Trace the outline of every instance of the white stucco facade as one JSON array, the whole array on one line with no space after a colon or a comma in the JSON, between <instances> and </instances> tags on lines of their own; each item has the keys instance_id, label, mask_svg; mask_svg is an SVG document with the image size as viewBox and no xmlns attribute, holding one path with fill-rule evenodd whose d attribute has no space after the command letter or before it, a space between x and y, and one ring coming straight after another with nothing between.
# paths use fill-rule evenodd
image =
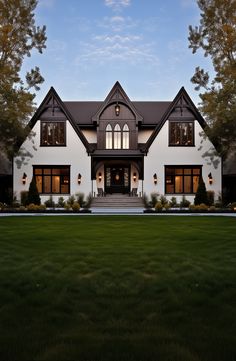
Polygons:
<instances>
[{"instance_id":1,"label":"white stucco facade","mask_svg":"<svg viewBox=\"0 0 236 361\"><path fill-rule=\"evenodd\" d=\"M74 195L77 193L83 193L87 195L92 192L91 173L91 160L84 145L76 133L68 120L66 122L66 146L56 147L51 146L49 147L44 147L40 146L40 121L39 119L32 130L35 135L32 139L27 138L20 148L20 151L26 149L31 153L31 157L29 157L22 163L21 158L16 156L13 166L13 184L15 195L19 201L20 199L20 192L23 190L28 190L33 174L33 166L41 165L46 166L70 166L70 194L53 195L53 199L56 203L59 197L63 196L66 200L70 195ZM49 194L42 194L41 199L42 203L49 198ZM24 173L27 175L26 185L22 185L22 177ZM78 174L81 173L81 183L78 185Z\"/></svg>"},{"instance_id":2,"label":"white stucco facade","mask_svg":"<svg viewBox=\"0 0 236 361\"><path fill-rule=\"evenodd\" d=\"M214 165L208 158L203 156L209 149L213 147L212 143L207 139L203 139L203 137L199 134L202 133L202 128L197 120L194 121L195 146L185 147L178 146L178 147L169 146L169 122L167 120L160 131L158 135L153 142L145 159L144 164L144 190L147 195L157 192L160 195L165 195L169 199L174 196L177 198L177 202L181 201L183 195L173 194L169 195L165 193L165 166L202 166L202 176L206 186L207 190L214 191L216 199L221 192L222 183L221 182L221 158L217 157L214 160L218 165L216 169ZM186 198L193 203L195 195L186 194ZM210 185L208 181L208 174L211 173L213 178L213 183ZM157 184L155 185L153 180L153 176L156 172L157 176Z\"/></svg>"}]
</instances>

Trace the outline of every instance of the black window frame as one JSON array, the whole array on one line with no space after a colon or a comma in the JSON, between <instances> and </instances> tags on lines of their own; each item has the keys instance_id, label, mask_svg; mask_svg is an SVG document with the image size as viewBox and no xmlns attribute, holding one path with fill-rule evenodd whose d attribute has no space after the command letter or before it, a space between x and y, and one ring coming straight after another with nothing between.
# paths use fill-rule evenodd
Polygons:
<instances>
[{"instance_id":1,"label":"black window frame","mask_svg":"<svg viewBox=\"0 0 236 361\"><path fill-rule=\"evenodd\" d=\"M40 146L43 147L65 147L66 145L66 120L41 120L40 135L41 133L40 140ZM57 144L55 139L53 139L53 144L49 144L45 143L44 139L43 138L43 125L46 124L56 124L54 123L59 124L63 124L64 126L64 140L63 144Z\"/></svg>"},{"instance_id":2,"label":"black window frame","mask_svg":"<svg viewBox=\"0 0 236 361\"><path fill-rule=\"evenodd\" d=\"M194 147L195 145L195 138L194 125L194 121L192 120L178 121L180 120L169 120L169 146L172 147ZM192 142L188 144L184 144L181 140L183 139L180 139L180 143L179 144L175 143L172 143L171 140L172 136L171 135L172 129L172 125L179 125L183 126L183 124L191 124L192 126Z\"/></svg>"},{"instance_id":3,"label":"black window frame","mask_svg":"<svg viewBox=\"0 0 236 361\"><path fill-rule=\"evenodd\" d=\"M197 193L193 191L193 178L194 176L198 176L200 181L202 174L202 165L165 165L165 194L168 195L172 194L175 195L186 195L184 194L190 195L194 195ZM176 192L175 183L175 176L179 176L182 177L182 186L183 192ZM191 191L189 192L185 192L184 189L185 184L184 179L184 177L188 177L190 176L191 178ZM171 184L174 186L174 192L167 192L167 187L169 183L167 183L167 179L168 177L172 177L171 181L173 182ZM167 174L167 169L179 169L177 170L183 169L183 173L176 173L170 174L172 175ZM200 170L199 174L194 174L194 170ZM184 173L185 170L191 170L191 174L189 173Z\"/></svg>"},{"instance_id":4,"label":"black window frame","mask_svg":"<svg viewBox=\"0 0 236 361\"><path fill-rule=\"evenodd\" d=\"M33 165L33 176L36 182L36 176L41 176L42 178L42 191L41 193L38 189L40 195L51 195L49 194L55 195L59 195L63 194L66 195L70 194L71 173L71 166L69 165ZM53 192L52 189L53 184L52 179L53 176L59 176L60 178L60 191L58 192ZM45 192L45 186L44 177L49 177L51 178L50 183L50 192ZM52 171L56 169L68 169L68 174L63 174L59 173L57 174ZM63 185L64 185L68 185L68 192L62 192L61 190ZM43 173L39 173L35 174L35 169L41 169ZM68 177L68 181L67 183L63 184L65 181L64 177ZM51 170L51 172L46 174L45 172L44 174L44 170Z\"/></svg>"}]
</instances>

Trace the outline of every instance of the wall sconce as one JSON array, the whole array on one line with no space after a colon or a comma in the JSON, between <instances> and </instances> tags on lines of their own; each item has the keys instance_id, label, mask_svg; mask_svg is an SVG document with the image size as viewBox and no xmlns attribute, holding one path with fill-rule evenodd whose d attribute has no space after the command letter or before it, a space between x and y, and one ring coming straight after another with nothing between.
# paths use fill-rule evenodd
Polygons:
<instances>
[{"instance_id":1,"label":"wall sconce","mask_svg":"<svg viewBox=\"0 0 236 361\"><path fill-rule=\"evenodd\" d=\"M80 173L78 175L78 182L79 186L81 183L81 179L82 177Z\"/></svg>"},{"instance_id":2,"label":"wall sconce","mask_svg":"<svg viewBox=\"0 0 236 361\"><path fill-rule=\"evenodd\" d=\"M208 174L208 181L211 186L213 182L213 178L211 172Z\"/></svg>"},{"instance_id":3,"label":"wall sconce","mask_svg":"<svg viewBox=\"0 0 236 361\"><path fill-rule=\"evenodd\" d=\"M27 184L26 183L27 177L26 173L23 173L22 182L23 185Z\"/></svg>"},{"instance_id":4,"label":"wall sconce","mask_svg":"<svg viewBox=\"0 0 236 361\"><path fill-rule=\"evenodd\" d=\"M115 106L115 112L116 116L119 116L120 112L120 104L119 106L118 101Z\"/></svg>"},{"instance_id":5,"label":"wall sconce","mask_svg":"<svg viewBox=\"0 0 236 361\"><path fill-rule=\"evenodd\" d=\"M136 172L134 172L133 175L133 181L136 182L137 176Z\"/></svg>"},{"instance_id":6,"label":"wall sconce","mask_svg":"<svg viewBox=\"0 0 236 361\"><path fill-rule=\"evenodd\" d=\"M102 175L100 171L98 174L98 179L100 183L102 179Z\"/></svg>"},{"instance_id":7,"label":"wall sconce","mask_svg":"<svg viewBox=\"0 0 236 361\"><path fill-rule=\"evenodd\" d=\"M157 176L156 172L153 176L154 183L156 186L157 182Z\"/></svg>"}]
</instances>

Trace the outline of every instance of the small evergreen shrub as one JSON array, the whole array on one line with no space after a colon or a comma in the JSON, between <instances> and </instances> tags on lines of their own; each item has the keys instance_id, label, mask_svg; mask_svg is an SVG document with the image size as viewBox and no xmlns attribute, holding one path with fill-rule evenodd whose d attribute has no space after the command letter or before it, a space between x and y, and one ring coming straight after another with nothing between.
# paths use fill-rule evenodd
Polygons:
<instances>
[{"instance_id":1,"label":"small evergreen shrub","mask_svg":"<svg viewBox=\"0 0 236 361\"><path fill-rule=\"evenodd\" d=\"M159 200L155 205L155 209L157 212L161 212L163 208L163 206L161 202Z\"/></svg>"},{"instance_id":2,"label":"small evergreen shrub","mask_svg":"<svg viewBox=\"0 0 236 361\"><path fill-rule=\"evenodd\" d=\"M22 206L26 206L28 203L28 191L21 191L20 195L21 193L21 204Z\"/></svg>"},{"instance_id":3,"label":"small evergreen shrub","mask_svg":"<svg viewBox=\"0 0 236 361\"><path fill-rule=\"evenodd\" d=\"M163 206L168 203L168 202L167 198L163 195L160 196L160 201Z\"/></svg>"},{"instance_id":4,"label":"small evergreen shrub","mask_svg":"<svg viewBox=\"0 0 236 361\"><path fill-rule=\"evenodd\" d=\"M177 201L176 197L172 197L169 203L171 208L172 206L173 208L177 207Z\"/></svg>"},{"instance_id":5,"label":"small evergreen shrub","mask_svg":"<svg viewBox=\"0 0 236 361\"><path fill-rule=\"evenodd\" d=\"M63 197L59 197L58 200L57 206L61 208L64 208L65 204L65 201Z\"/></svg>"},{"instance_id":6,"label":"small evergreen shrub","mask_svg":"<svg viewBox=\"0 0 236 361\"><path fill-rule=\"evenodd\" d=\"M90 192L86 199L86 203L84 204L84 208L88 208L87 209L91 207L92 199L92 195Z\"/></svg>"},{"instance_id":7,"label":"small evergreen shrub","mask_svg":"<svg viewBox=\"0 0 236 361\"><path fill-rule=\"evenodd\" d=\"M30 204L40 205L41 203L40 197L38 191L36 184L35 178L33 177L30 184L29 189L28 195L28 199L27 203Z\"/></svg>"},{"instance_id":8,"label":"small evergreen shrub","mask_svg":"<svg viewBox=\"0 0 236 361\"><path fill-rule=\"evenodd\" d=\"M49 198L49 199L44 202L44 205L48 208L55 208L55 201L54 203L53 198L51 194Z\"/></svg>"},{"instance_id":9,"label":"small evergreen shrub","mask_svg":"<svg viewBox=\"0 0 236 361\"><path fill-rule=\"evenodd\" d=\"M83 207L85 203L84 198L84 193L76 193L77 202L82 206L80 207Z\"/></svg>"},{"instance_id":10,"label":"small evergreen shrub","mask_svg":"<svg viewBox=\"0 0 236 361\"><path fill-rule=\"evenodd\" d=\"M182 199L180 203L180 207L183 208L188 208L190 206L191 202L186 199L185 194L184 196L183 194Z\"/></svg>"},{"instance_id":11,"label":"small evergreen shrub","mask_svg":"<svg viewBox=\"0 0 236 361\"><path fill-rule=\"evenodd\" d=\"M159 195L159 193L154 192L150 194L151 199L150 204L151 202L151 207L155 207L155 206L158 201Z\"/></svg>"},{"instance_id":12,"label":"small evergreen shrub","mask_svg":"<svg viewBox=\"0 0 236 361\"><path fill-rule=\"evenodd\" d=\"M75 211L79 211L80 209L80 204L78 202L74 202L72 205L72 210Z\"/></svg>"},{"instance_id":13,"label":"small evergreen shrub","mask_svg":"<svg viewBox=\"0 0 236 361\"><path fill-rule=\"evenodd\" d=\"M206 203L210 206L212 206L214 203L215 192L213 191L207 191L207 193L208 203Z\"/></svg>"},{"instance_id":14,"label":"small evergreen shrub","mask_svg":"<svg viewBox=\"0 0 236 361\"><path fill-rule=\"evenodd\" d=\"M75 196L73 195L69 197L66 203L71 207L72 207L72 206L75 201Z\"/></svg>"},{"instance_id":15,"label":"small evergreen shrub","mask_svg":"<svg viewBox=\"0 0 236 361\"><path fill-rule=\"evenodd\" d=\"M208 200L206 188L205 184L201 176L199 183L196 194L194 199L194 203L195 205L206 204L208 203Z\"/></svg>"}]
</instances>

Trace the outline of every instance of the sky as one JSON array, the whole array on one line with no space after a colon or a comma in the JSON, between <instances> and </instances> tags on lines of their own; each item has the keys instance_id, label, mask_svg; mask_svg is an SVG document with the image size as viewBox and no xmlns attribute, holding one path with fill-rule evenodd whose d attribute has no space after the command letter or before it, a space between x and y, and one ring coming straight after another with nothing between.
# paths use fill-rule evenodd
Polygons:
<instances>
[{"instance_id":1,"label":"sky","mask_svg":"<svg viewBox=\"0 0 236 361\"><path fill-rule=\"evenodd\" d=\"M34 66L39 66L41 73L45 80L40 90L37 94L36 101L38 106L52 85L55 88L62 100L104 100L116 81L119 81L131 100L172 100L183 85L197 106L200 100L190 80L197 65L209 70L211 66L210 60L200 52L194 55L188 47L188 25L199 25L200 13L195 0L38 0L38 5L35 12L36 25L47 25L47 46L42 55L34 51L31 57L26 59L22 69L22 74Z\"/></svg>"}]
</instances>

